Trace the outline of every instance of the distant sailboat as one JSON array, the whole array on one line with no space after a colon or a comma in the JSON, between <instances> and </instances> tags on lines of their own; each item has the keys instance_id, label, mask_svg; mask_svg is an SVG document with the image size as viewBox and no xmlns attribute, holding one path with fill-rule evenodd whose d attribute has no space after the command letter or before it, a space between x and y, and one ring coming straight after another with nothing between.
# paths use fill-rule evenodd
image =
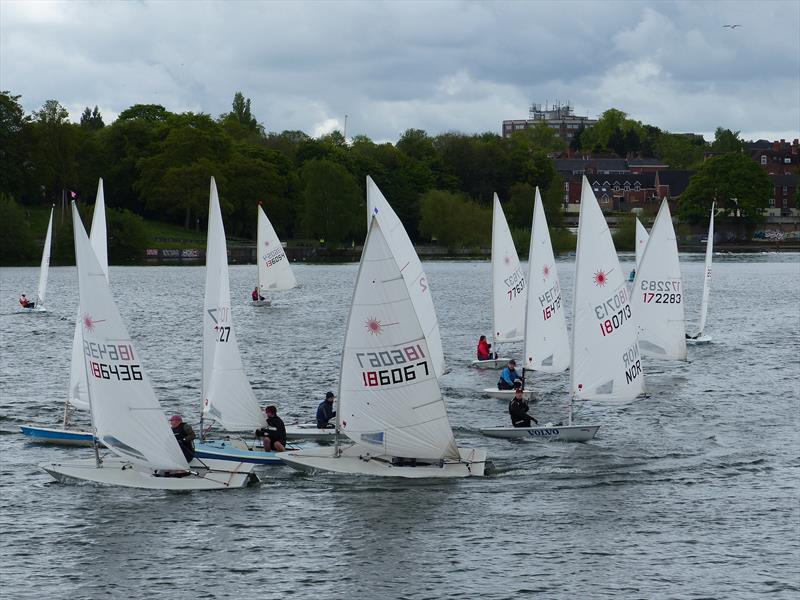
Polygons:
<instances>
[{"instance_id":1,"label":"distant sailboat","mask_svg":"<svg viewBox=\"0 0 800 600\"><path fill-rule=\"evenodd\" d=\"M148 377L141 365L139 355L122 320L107 283L106 276L91 246L74 202L72 206L80 296L81 331L88 382L88 396L96 439L117 456L101 457L95 445L95 459L66 462L45 463L40 466L61 482L83 481L137 488L176 490L230 489L244 486L256 477L251 473L252 465L226 463L213 461L187 463L154 393Z\"/></svg>"},{"instance_id":2,"label":"distant sailboat","mask_svg":"<svg viewBox=\"0 0 800 600\"><path fill-rule=\"evenodd\" d=\"M362 254L348 322L343 352L337 419L338 427L355 445L342 448L337 444L333 450L319 449L280 453L281 458L293 468L306 471L331 471L339 473L411 478L451 478L483 475L486 458L484 450L458 448L454 439L421 320L401 272L407 257L396 257L383 230L383 221L379 213L372 218Z\"/></svg>"},{"instance_id":3,"label":"distant sailboat","mask_svg":"<svg viewBox=\"0 0 800 600\"><path fill-rule=\"evenodd\" d=\"M654 224L632 288L631 306L638 326L639 336L639 347L643 355L660 359L685 360L687 356L684 305L684 295L676 237L666 197L662 203Z\"/></svg>"},{"instance_id":4,"label":"distant sailboat","mask_svg":"<svg viewBox=\"0 0 800 600\"><path fill-rule=\"evenodd\" d=\"M267 295L268 292L292 289L297 286L297 281L287 257L282 244L259 202L257 218L257 251L258 273L258 286L259 296L265 299L252 300L254 305L263 306L268 306L270 301Z\"/></svg>"},{"instance_id":5,"label":"distant sailboat","mask_svg":"<svg viewBox=\"0 0 800 600\"><path fill-rule=\"evenodd\" d=\"M569 418L567 426L550 424L530 428L496 427L481 429L483 434L494 437L515 438L528 437L539 440L585 441L593 439L600 425L573 425L573 401L589 400L607 404L630 402L644 392L644 377L641 366L636 329L627 288L608 226L586 177L583 177L579 220L573 309L570 380L571 393Z\"/></svg>"},{"instance_id":6,"label":"distant sailboat","mask_svg":"<svg viewBox=\"0 0 800 600\"><path fill-rule=\"evenodd\" d=\"M44 244L40 268L40 274L36 298L34 302L30 302L26 305L22 305L22 299L20 300L21 306L24 310L35 312L47 312L45 301L51 250L51 246L53 219L54 207L51 207L51 211Z\"/></svg>"},{"instance_id":7,"label":"distant sailboat","mask_svg":"<svg viewBox=\"0 0 800 600\"><path fill-rule=\"evenodd\" d=\"M706 325L710 299L711 284L714 237L714 226L715 204L712 202L707 240L705 259L704 282L699 324L699 330L691 336L687 335L689 343L700 344L711 342L712 338L705 333L705 329Z\"/></svg>"},{"instance_id":8,"label":"distant sailboat","mask_svg":"<svg viewBox=\"0 0 800 600\"><path fill-rule=\"evenodd\" d=\"M525 313L527 294L526 282L508 224L498 197L494 193L493 204L492 252L491 262L492 266L492 288L491 292L492 310L492 348L495 358L487 360L475 360L470 364L474 367L495 369L505 366L509 359L500 357L498 347L502 343L521 341L524 335Z\"/></svg>"},{"instance_id":9,"label":"distant sailboat","mask_svg":"<svg viewBox=\"0 0 800 600\"><path fill-rule=\"evenodd\" d=\"M638 217L635 218L636 226L635 253L635 261L636 259L635 267L629 275L629 282L634 282L636 272L638 269L646 246L649 238L649 234L638 218Z\"/></svg>"}]
</instances>

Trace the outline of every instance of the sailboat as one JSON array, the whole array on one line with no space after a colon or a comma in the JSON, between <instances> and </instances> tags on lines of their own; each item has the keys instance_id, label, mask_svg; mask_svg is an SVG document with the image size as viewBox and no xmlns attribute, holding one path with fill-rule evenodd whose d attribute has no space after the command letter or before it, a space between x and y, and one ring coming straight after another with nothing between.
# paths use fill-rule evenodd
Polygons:
<instances>
[{"instance_id":1,"label":"sailboat","mask_svg":"<svg viewBox=\"0 0 800 600\"><path fill-rule=\"evenodd\" d=\"M43 249L36 300L33 302L21 307L23 311L40 312L47 312L45 301L51 250L51 246L54 205L51 209L48 226Z\"/></svg>"},{"instance_id":2,"label":"sailboat","mask_svg":"<svg viewBox=\"0 0 800 600\"><path fill-rule=\"evenodd\" d=\"M593 439L600 425L575 425L573 411L575 401L596 401L604 404L625 403L631 401L644 392L644 382L633 312L630 305L630 297L609 229L590 185L584 175L582 186L576 256L576 269L573 302L573 322L570 364L570 383L571 393L568 423L527 428L501 427L485 428L480 431L485 435L494 437L517 438L529 437L537 440L586 441Z\"/></svg>"},{"instance_id":3,"label":"sailboat","mask_svg":"<svg viewBox=\"0 0 800 600\"><path fill-rule=\"evenodd\" d=\"M297 282L281 242L259 201L257 220L257 250L259 299L251 302L256 306L269 306L271 302L266 295L268 291L286 290L297 287Z\"/></svg>"},{"instance_id":4,"label":"sailboat","mask_svg":"<svg viewBox=\"0 0 800 600\"><path fill-rule=\"evenodd\" d=\"M712 203L705 256L704 280L702 300L698 332L690 336L687 333L687 343L696 344L702 344L711 342L712 338L705 333L705 329L710 299L711 274L711 270L713 254L714 230L714 225L715 203Z\"/></svg>"},{"instance_id":5,"label":"sailboat","mask_svg":"<svg viewBox=\"0 0 800 600\"><path fill-rule=\"evenodd\" d=\"M73 338L69 386L64 403L62 428L52 428L29 425L21 426L19 430L33 442L72 446L92 446L94 437L90 431L74 429L71 420L76 410L89 411L88 384L84 363L80 311L76 316ZM105 210L103 178L99 180L90 233L90 243L103 273L108 281L107 229Z\"/></svg>"},{"instance_id":6,"label":"sailboat","mask_svg":"<svg viewBox=\"0 0 800 600\"><path fill-rule=\"evenodd\" d=\"M187 462L161 409L147 375L141 365L138 351L132 341L113 299L104 273L90 243L73 201L72 208L80 297L81 328L91 416L95 436L114 456L101 456L96 443L94 459L66 462L45 463L40 466L58 480L64 482L83 481L137 488L173 490L201 490L237 488L257 479L251 472L253 465L215 461L192 461L191 465Z\"/></svg>"},{"instance_id":7,"label":"sailboat","mask_svg":"<svg viewBox=\"0 0 800 600\"><path fill-rule=\"evenodd\" d=\"M379 212L371 220L361 259L345 336L337 411L337 428L355 444L343 448L338 442L333 449L323 448L281 453L281 458L292 467L304 471L330 471L338 473L411 478L451 478L483 475L486 458L485 450L457 448L432 362L430 350L418 312L401 272L405 257L396 257L385 234L382 217Z\"/></svg>"},{"instance_id":8,"label":"sailboat","mask_svg":"<svg viewBox=\"0 0 800 600\"><path fill-rule=\"evenodd\" d=\"M368 219L367 226L368 231L373 217L380 217L383 234L400 268L400 272L418 317L429 348L429 357L436 376L440 377L447 372L438 322L428 280L415 249L401 221L369 174L366 179Z\"/></svg>"},{"instance_id":9,"label":"sailboat","mask_svg":"<svg viewBox=\"0 0 800 600\"><path fill-rule=\"evenodd\" d=\"M263 464L282 464L275 452L265 452L258 450L244 440L234 437L229 437L223 440L204 440L210 426L216 425L226 432L250 432L266 426L266 419L258 404L243 366L232 316L226 239L215 180L212 176L210 186L206 262L206 280L203 317L203 354L201 432L201 441L195 444L196 456L203 459L209 458Z\"/></svg>"},{"instance_id":10,"label":"sailboat","mask_svg":"<svg viewBox=\"0 0 800 600\"><path fill-rule=\"evenodd\" d=\"M649 238L649 234L638 218L637 216L635 219L636 224L635 255L635 267L629 275L629 282L633 282L635 279L636 270L638 270L646 246Z\"/></svg>"},{"instance_id":11,"label":"sailboat","mask_svg":"<svg viewBox=\"0 0 800 600\"><path fill-rule=\"evenodd\" d=\"M680 269L677 243L668 203L664 198L655 221L631 291L631 307L638 325L640 351L645 356L663 359L686 360L686 330L683 298L684 294Z\"/></svg>"},{"instance_id":12,"label":"sailboat","mask_svg":"<svg viewBox=\"0 0 800 600\"><path fill-rule=\"evenodd\" d=\"M481 368L497 369L505 366L509 359L499 357L498 347L499 343L521 341L524 334L525 310L527 295L526 283L510 230L497 194L493 194L493 205L492 254L491 260L492 268L492 321L493 325L492 336L493 340L492 347L495 358L487 360L473 360L471 366ZM498 396L504 398L507 394ZM488 390L483 391L488 394Z\"/></svg>"}]
</instances>

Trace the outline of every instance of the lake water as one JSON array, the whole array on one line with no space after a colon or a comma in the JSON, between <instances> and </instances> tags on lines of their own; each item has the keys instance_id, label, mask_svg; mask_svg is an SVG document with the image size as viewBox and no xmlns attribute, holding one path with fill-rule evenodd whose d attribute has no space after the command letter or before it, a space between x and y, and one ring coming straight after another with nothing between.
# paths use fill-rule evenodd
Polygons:
<instances>
[{"instance_id":1,"label":"lake water","mask_svg":"<svg viewBox=\"0 0 800 600\"><path fill-rule=\"evenodd\" d=\"M512 442L481 437L478 427L508 422L505 403L480 397L476 390L494 384L497 374L468 369L479 333L490 333L488 262L425 262L436 305L450 371L441 382L459 445L485 447L497 470L492 476L458 481L412 482L325 475L305 476L280 467L267 470L260 487L226 492L182 494L59 484L37 466L39 462L91 455L91 450L28 445L17 431L21 423L58 424L67 387L77 283L74 268L51 268L47 314L14 314L18 293L35 294L38 268L0 270L0 546L0 582L3 598L505 598L537 595L544 598L798 598L800 588L800 263L797 254L716 255L709 328L714 344L690 348L687 363L646 363L648 398L612 409L589 403L580 409L579 420L603 425L591 444ZM255 266L231 267L234 314L244 361L259 401L276 404L285 421L309 420L328 389L336 389L344 328L357 265L295 265L302 288L276 295L274 307L257 309L246 304L255 278ZM200 330L204 272L203 267L111 267L111 286L166 412L179 411L195 422L199 410L201 361ZM568 375L534 377L540 401L533 410L541 422L566 416ZM698 312L703 270L702 255L682 255L688 318ZM558 263L569 310L575 262Z\"/></svg>"}]
</instances>

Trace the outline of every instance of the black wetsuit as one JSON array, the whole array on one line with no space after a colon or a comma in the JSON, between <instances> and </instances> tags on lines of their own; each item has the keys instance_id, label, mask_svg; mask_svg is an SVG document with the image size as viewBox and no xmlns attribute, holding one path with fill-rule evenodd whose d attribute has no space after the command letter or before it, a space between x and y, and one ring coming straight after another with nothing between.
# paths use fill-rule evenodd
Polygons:
<instances>
[{"instance_id":1,"label":"black wetsuit","mask_svg":"<svg viewBox=\"0 0 800 600\"><path fill-rule=\"evenodd\" d=\"M281 418L276 415L267 418L267 427L255 431L255 435L258 437L269 436L270 441L273 445L277 442L281 443L286 448L286 430L285 425Z\"/></svg>"},{"instance_id":2,"label":"black wetsuit","mask_svg":"<svg viewBox=\"0 0 800 600\"><path fill-rule=\"evenodd\" d=\"M181 423L178 427L172 428L173 433L188 463L194 458L195 452L193 442L196 436L191 426L186 423Z\"/></svg>"},{"instance_id":3,"label":"black wetsuit","mask_svg":"<svg viewBox=\"0 0 800 600\"><path fill-rule=\"evenodd\" d=\"M531 427L531 421L536 422L536 421L532 416L528 414L529 406L524 400L518 400L514 397L509 404L508 410L514 427Z\"/></svg>"}]
</instances>

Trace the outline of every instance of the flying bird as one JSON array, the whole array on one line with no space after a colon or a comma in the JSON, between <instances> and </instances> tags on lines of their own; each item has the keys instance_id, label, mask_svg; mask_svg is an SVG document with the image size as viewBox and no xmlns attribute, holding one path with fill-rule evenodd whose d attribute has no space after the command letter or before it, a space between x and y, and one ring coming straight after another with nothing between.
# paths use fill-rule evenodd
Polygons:
<instances>
[{"instance_id":1,"label":"flying bird","mask_svg":"<svg viewBox=\"0 0 800 600\"><path fill-rule=\"evenodd\" d=\"M727 28L734 29L741 26L741 24L727 24L722 26L723 28Z\"/></svg>"}]
</instances>

